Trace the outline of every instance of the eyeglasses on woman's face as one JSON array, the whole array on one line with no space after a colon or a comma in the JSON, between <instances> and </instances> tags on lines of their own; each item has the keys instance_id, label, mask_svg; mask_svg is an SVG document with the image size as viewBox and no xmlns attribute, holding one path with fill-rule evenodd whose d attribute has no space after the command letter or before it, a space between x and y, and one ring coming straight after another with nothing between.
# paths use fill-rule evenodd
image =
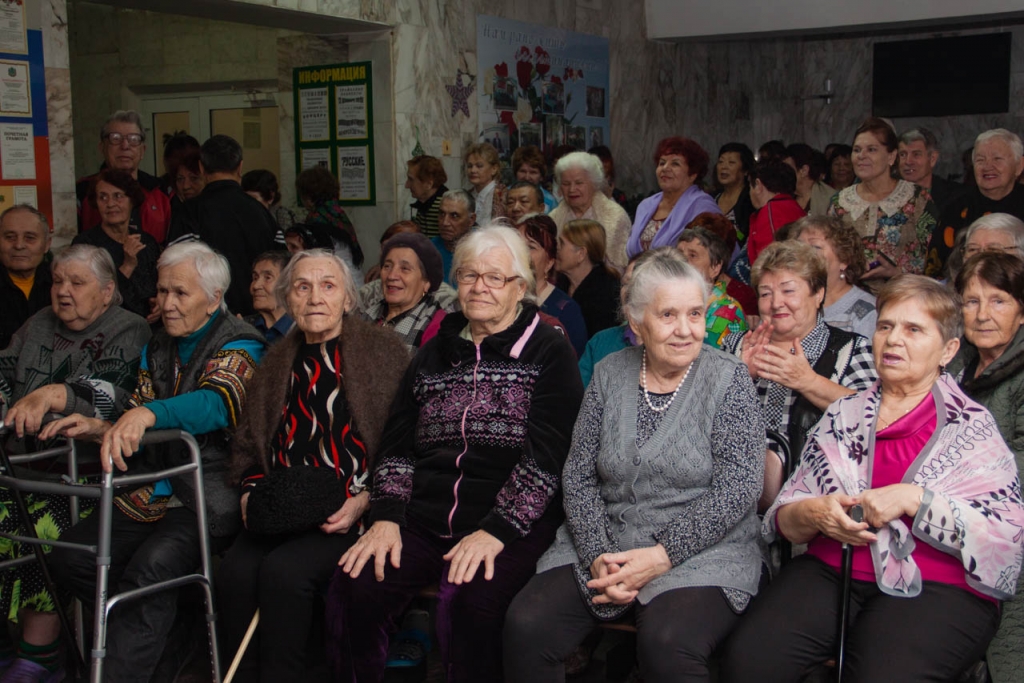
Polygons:
<instances>
[{"instance_id":1,"label":"eyeglasses on woman's face","mask_svg":"<svg viewBox=\"0 0 1024 683\"><path fill-rule=\"evenodd\" d=\"M456 272L456 280L458 284L471 286L475 285L478 280L482 278L485 285L491 289L501 289L505 287L507 283L521 278L518 276L513 276L507 277L500 273L496 272L492 272L478 273L474 271L466 269L458 269Z\"/></svg>"}]
</instances>

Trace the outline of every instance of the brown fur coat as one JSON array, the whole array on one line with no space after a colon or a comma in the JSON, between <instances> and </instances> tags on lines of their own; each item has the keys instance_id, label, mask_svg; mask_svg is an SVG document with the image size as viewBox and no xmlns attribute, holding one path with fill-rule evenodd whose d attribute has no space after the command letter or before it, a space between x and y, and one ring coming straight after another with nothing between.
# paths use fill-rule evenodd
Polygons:
<instances>
[{"instance_id":1,"label":"brown fur coat","mask_svg":"<svg viewBox=\"0 0 1024 683\"><path fill-rule=\"evenodd\" d=\"M368 468L372 472L374 460L393 399L410 360L409 352L397 334L362 320L358 315L347 315L344 320L341 337L343 383L348 404L355 424L367 448ZM232 485L239 484L243 473L258 463L266 473L270 470L271 441L281 422L282 408L287 402L292 366L304 340L303 333L296 328L268 351L248 387L245 407L233 440L229 480Z\"/></svg>"}]
</instances>

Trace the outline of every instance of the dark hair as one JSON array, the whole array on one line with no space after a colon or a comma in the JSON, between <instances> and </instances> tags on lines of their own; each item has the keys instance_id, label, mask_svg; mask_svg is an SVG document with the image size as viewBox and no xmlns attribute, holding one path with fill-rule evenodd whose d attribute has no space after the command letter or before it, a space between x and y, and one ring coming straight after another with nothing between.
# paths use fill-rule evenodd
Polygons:
<instances>
[{"instance_id":1,"label":"dark hair","mask_svg":"<svg viewBox=\"0 0 1024 683\"><path fill-rule=\"evenodd\" d=\"M130 200L133 208L139 206L145 202L145 193L137 180L133 178L129 171L108 168L104 168L96 175L89 188L87 198L93 206L97 206L97 187L100 182L104 182L122 190Z\"/></svg>"},{"instance_id":2,"label":"dark hair","mask_svg":"<svg viewBox=\"0 0 1024 683\"><path fill-rule=\"evenodd\" d=\"M707 173L709 165L709 155L697 142L684 137L674 136L660 140L653 157L655 165L659 162L660 158L667 155L678 155L685 158L690 175L695 175L695 183L699 183Z\"/></svg>"},{"instance_id":3,"label":"dark hair","mask_svg":"<svg viewBox=\"0 0 1024 683\"><path fill-rule=\"evenodd\" d=\"M834 159L840 156L850 158L852 155L852 146L844 143L834 143L833 149L827 157L827 161L830 167Z\"/></svg>"},{"instance_id":4,"label":"dark hair","mask_svg":"<svg viewBox=\"0 0 1024 683\"><path fill-rule=\"evenodd\" d=\"M215 173L232 173L238 170L243 160L243 153L241 145L234 139L229 136L220 134L213 136L202 144L200 152L200 160L206 174Z\"/></svg>"},{"instance_id":5,"label":"dark hair","mask_svg":"<svg viewBox=\"0 0 1024 683\"><path fill-rule=\"evenodd\" d=\"M258 169L244 173L241 184L243 190L247 192L257 192L262 198L266 202L272 206L278 204L281 200L281 194L276 176L270 170Z\"/></svg>"},{"instance_id":6,"label":"dark hair","mask_svg":"<svg viewBox=\"0 0 1024 683\"><path fill-rule=\"evenodd\" d=\"M264 261L268 261L274 264L279 270L283 270L290 260L291 256L287 251L277 250L262 252L253 261L253 268L257 264Z\"/></svg>"},{"instance_id":7,"label":"dark hair","mask_svg":"<svg viewBox=\"0 0 1024 683\"><path fill-rule=\"evenodd\" d=\"M817 181L825 174L826 166L824 155L805 143L792 143L786 149L786 157L791 158L795 165L797 170L808 165L809 176L811 180Z\"/></svg>"},{"instance_id":8,"label":"dark hair","mask_svg":"<svg viewBox=\"0 0 1024 683\"><path fill-rule=\"evenodd\" d=\"M789 239L798 239L803 232L810 230L818 230L829 243L838 261L846 264L845 281L854 286L868 269L862 239L852 225L835 216L806 216L786 226Z\"/></svg>"},{"instance_id":9,"label":"dark hair","mask_svg":"<svg viewBox=\"0 0 1024 683\"><path fill-rule=\"evenodd\" d=\"M418 155L407 162L407 166L419 182L432 181L435 187L440 188L449 179L441 161L433 156L425 155Z\"/></svg>"},{"instance_id":10,"label":"dark hair","mask_svg":"<svg viewBox=\"0 0 1024 683\"><path fill-rule=\"evenodd\" d=\"M300 200L309 199L315 207L330 200L338 200L340 193L340 186L338 180L328 169L317 166L302 171L296 179L296 189Z\"/></svg>"},{"instance_id":11,"label":"dark hair","mask_svg":"<svg viewBox=\"0 0 1024 683\"><path fill-rule=\"evenodd\" d=\"M755 160L754 155L750 148L745 144L740 142L730 142L723 145L720 149L718 155L720 157L727 153L737 153L740 157L741 165L744 173L748 175L755 165Z\"/></svg>"},{"instance_id":12,"label":"dark hair","mask_svg":"<svg viewBox=\"0 0 1024 683\"><path fill-rule=\"evenodd\" d=\"M1010 294L1024 312L1024 262L1014 254L996 251L982 251L968 259L956 277L955 284L956 291L962 296L967 285L975 276L990 286Z\"/></svg>"},{"instance_id":13,"label":"dark hair","mask_svg":"<svg viewBox=\"0 0 1024 683\"><path fill-rule=\"evenodd\" d=\"M610 182L614 181L615 175L615 166L613 157L610 149L604 145L598 145L589 149L587 153L594 155L604 163L609 163L609 173L606 174L606 180Z\"/></svg>"},{"instance_id":14,"label":"dark hair","mask_svg":"<svg viewBox=\"0 0 1024 683\"><path fill-rule=\"evenodd\" d=\"M540 172L542 177L546 176L548 169L547 162L541 150L536 145L526 145L516 149L512 156L511 165L513 173L518 172L519 167L525 164L537 168Z\"/></svg>"},{"instance_id":15,"label":"dark hair","mask_svg":"<svg viewBox=\"0 0 1024 683\"><path fill-rule=\"evenodd\" d=\"M543 192L539 185L536 185L527 181L517 181L508 188L506 192L506 198L512 190L526 188L533 190L535 194L537 202L540 206L544 206L544 197Z\"/></svg>"},{"instance_id":16,"label":"dark hair","mask_svg":"<svg viewBox=\"0 0 1024 683\"><path fill-rule=\"evenodd\" d=\"M200 166L200 154L199 150L194 150L186 153L179 161L174 172L176 176L178 171L183 167L189 171L197 175L202 175L202 169Z\"/></svg>"},{"instance_id":17,"label":"dark hair","mask_svg":"<svg viewBox=\"0 0 1024 683\"><path fill-rule=\"evenodd\" d=\"M728 266L728 262L732 255L732 250L728 249L726 243L717 233L703 227L696 226L685 229L681 232L677 241L677 245L686 242L699 242L708 252L711 266L720 265L724 268Z\"/></svg>"},{"instance_id":18,"label":"dark hair","mask_svg":"<svg viewBox=\"0 0 1024 683\"><path fill-rule=\"evenodd\" d=\"M534 240L541 246L552 260L556 258L557 246L557 226L551 218L545 215L535 215L524 219L520 224L525 238ZM536 276L544 277L544 273L540 273Z\"/></svg>"},{"instance_id":19,"label":"dark hair","mask_svg":"<svg viewBox=\"0 0 1024 683\"><path fill-rule=\"evenodd\" d=\"M885 146L888 152L898 151L898 138L892 126L884 120L876 117L870 117L863 122L856 130L853 139L855 141L862 134L870 132Z\"/></svg>"},{"instance_id":20,"label":"dark hair","mask_svg":"<svg viewBox=\"0 0 1024 683\"><path fill-rule=\"evenodd\" d=\"M304 250L315 249L324 249L335 252L347 249L351 255L353 265L357 268L361 267L364 257L360 247L352 238L347 231L326 223L295 223L285 231L285 235L297 235L302 242Z\"/></svg>"},{"instance_id":21,"label":"dark hair","mask_svg":"<svg viewBox=\"0 0 1024 683\"><path fill-rule=\"evenodd\" d=\"M420 226L413 221L409 220L402 220L392 224L385 230L380 239L380 244L383 245L387 240L396 235L402 233L421 233Z\"/></svg>"},{"instance_id":22,"label":"dark hair","mask_svg":"<svg viewBox=\"0 0 1024 683\"><path fill-rule=\"evenodd\" d=\"M731 258L737 242L736 227L727 217L720 213L704 212L696 216L686 227L686 229L699 227L709 231L715 234L721 239L727 247Z\"/></svg>"},{"instance_id":23,"label":"dark hair","mask_svg":"<svg viewBox=\"0 0 1024 683\"><path fill-rule=\"evenodd\" d=\"M767 190L774 193L784 193L794 195L796 188L796 173L791 167L780 160L773 159L758 162L750 175L750 183L753 187L755 180L760 180Z\"/></svg>"},{"instance_id":24,"label":"dark hair","mask_svg":"<svg viewBox=\"0 0 1024 683\"><path fill-rule=\"evenodd\" d=\"M762 161L775 160L782 161L786 156L786 146L781 140L776 139L765 142L759 149L757 155L757 160Z\"/></svg>"},{"instance_id":25,"label":"dark hair","mask_svg":"<svg viewBox=\"0 0 1024 683\"><path fill-rule=\"evenodd\" d=\"M198 154L200 147L198 140L184 131L177 131L172 135L167 137L163 152L163 157L168 173L173 176L177 171L178 167L185 156L193 152Z\"/></svg>"}]
</instances>

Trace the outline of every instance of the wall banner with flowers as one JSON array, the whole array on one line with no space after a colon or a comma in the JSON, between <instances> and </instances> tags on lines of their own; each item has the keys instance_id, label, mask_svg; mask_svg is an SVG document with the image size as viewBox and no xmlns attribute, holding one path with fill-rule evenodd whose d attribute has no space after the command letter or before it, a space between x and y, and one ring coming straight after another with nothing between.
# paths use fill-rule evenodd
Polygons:
<instances>
[{"instance_id":1,"label":"wall banner with flowers","mask_svg":"<svg viewBox=\"0 0 1024 683\"><path fill-rule=\"evenodd\" d=\"M477 15L477 34L479 117L480 140L494 145L503 159L509 159L516 147L534 144L547 152L564 143L581 150L609 142L609 42L607 38L490 16Z\"/></svg>"}]
</instances>

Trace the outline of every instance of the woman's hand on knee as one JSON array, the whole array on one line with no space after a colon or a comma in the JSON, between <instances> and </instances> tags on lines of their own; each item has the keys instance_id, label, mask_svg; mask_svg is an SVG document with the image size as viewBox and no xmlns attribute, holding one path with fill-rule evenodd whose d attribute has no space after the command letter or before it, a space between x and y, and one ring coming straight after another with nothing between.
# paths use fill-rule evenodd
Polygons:
<instances>
[{"instance_id":1,"label":"woman's hand on knee","mask_svg":"<svg viewBox=\"0 0 1024 683\"><path fill-rule=\"evenodd\" d=\"M330 516L320 527L323 532L328 534L339 533L348 533L359 521L369 507L369 491L364 491L347 499L341 508Z\"/></svg>"},{"instance_id":2,"label":"woman's hand on knee","mask_svg":"<svg viewBox=\"0 0 1024 683\"><path fill-rule=\"evenodd\" d=\"M592 579L588 584L588 588L604 592L610 589L628 593L635 593L652 580L670 570L672 566L670 559L662 544L651 547L636 549L618 553L605 554L600 557L606 564L618 567L617 571L609 571L605 576Z\"/></svg>"},{"instance_id":3,"label":"woman's hand on knee","mask_svg":"<svg viewBox=\"0 0 1024 683\"><path fill-rule=\"evenodd\" d=\"M494 560L504 547L504 543L489 533L481 529L461 539L443 558L450 563L448 578L449 583L459 585L471 582L481 563L485 566L484 579L490 581L494 576Z\"/></svg>"},{"instance_id":4,"label":"woman's hand on knee","mask_svg":"<svg viewBox=\"0 0 1024 683\"><path fill-rule=\"evenodd\" d=\"M338 563L342 570L353 578L357 578L366 564L372 559L374 563L375 574L377 581L383 581L386 561L390 555L391 565L397 570L400 566L402 544L399 524L389 521L377 521L370 528L340 559Z\"/></svg>"}]
</instances>

